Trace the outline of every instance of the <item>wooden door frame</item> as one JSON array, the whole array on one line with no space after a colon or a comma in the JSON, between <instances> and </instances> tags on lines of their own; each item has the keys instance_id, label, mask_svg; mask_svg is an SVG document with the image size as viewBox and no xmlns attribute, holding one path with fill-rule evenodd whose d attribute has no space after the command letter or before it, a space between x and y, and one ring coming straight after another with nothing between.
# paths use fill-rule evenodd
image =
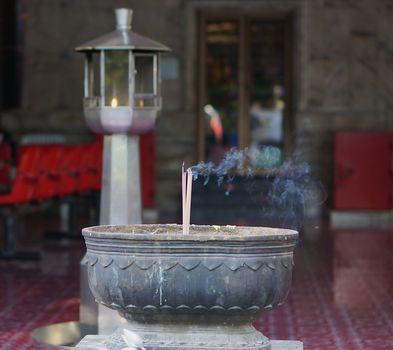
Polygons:
<instances>
[{"instance_id":1,"label":"wooden door frame","mask_svg":"<svg viewBox=\"0 0 393 350\"><path fill-rule=\"evenodd\" d=\"M204 161L205 145L204 137L205 135L205 128L203 108L206 102L206 35L203 29L206 21L210 19L219 20L237 20L239 25L239 66L238 70L239 98L238 145L240 149L247 147L249 143L250 132L249 127L249 102L248 98L250 89L249 72L250 68L249 37L247 34L251 20L267 20L271 21L276 20L285 21L285 40L284 47L285 63L285 78L286 106L284 110L284 155L287 159L292 152L293 146L293 136L291 131L294 130L293 103L293 72L294 50L293 44L294 22L294 16L293 11L283 13L271 12L263 10L259 10L258 12L232 8L225 10L222 8L210 8L197 10L197 60L196 79L198 95L196 101L197 115L196 128L197 132L196 139L198 161Z\"/></svg>"}]
</instances>

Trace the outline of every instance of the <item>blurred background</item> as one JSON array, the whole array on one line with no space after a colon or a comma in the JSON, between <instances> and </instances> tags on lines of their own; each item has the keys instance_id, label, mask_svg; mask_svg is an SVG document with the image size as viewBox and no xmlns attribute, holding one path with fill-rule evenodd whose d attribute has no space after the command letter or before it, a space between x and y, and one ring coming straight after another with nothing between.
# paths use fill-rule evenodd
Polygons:
<instances>
[{"instance_id":1,"label":"blurred background","mask_svg":"<svg viewBox=\"0 0 393 350\"><path fill-rule=\"evenodd\" d=\"M0 179L0 211L5 224L3 231L12 232L0 240L4 251L10 243L25 250L41 251L54 261L62 260L65 265L59 289L67 285L62 304L67 311L53 318L58 322L77 318L78 296L77 265L84 249L82 242L47 240L44 236L68 234L78 238L80 228L98 222L102 140L87 129L83 115L83 57L73 50L77 45L112 30L114 25L113 7L128 7L134 9L133 30L169 46L172 51L161 56L161 71L163 106L159 123L155 131L141 137L141 164L144 222L181 222L180 168L183 162L190 166L201 161L219 163L230 148L248 149L254 177L234 172L230 180L218 185L214 175L207 185L199 178L194 187L191 222L205 224L264 225L295 228L301 230L300 266L296 275L293 296L277 318L270 316L263 329L266 335L304 340L312 349L392 349L393 300L388 296L392 289L392 227L393 221L392 180L393 124L393 3L389 0L143 0L72 0L2 0L0 4ZM37 146L63 145L78 148L68 166L74 171L95 173L68 192L51 196L45 183L41 195L22 198L26 190L14 188L19 175L37 170L33 155L24 165L22 153ZM12 296L24 292L18 288L36 283L25 270L39 265L22 265L22 280L19 266L0 262L0 280L7 288L0 292L0 314L18 302ZM0 349L20 349L14 339L31 345L28 334L33 326L44 325L44 318L29 326L19 326L18 315L10 311L7 326L0 324L0 339L12 339L7 345L0 345ZM307 318L308 303L298 312L296 298L314 300L325 320L333 320L326 336L321 335ZM62 273L40 267L42 275L36 275L38 285L49 283L46 274L59 277ZM60 301L46 289L37 293L53 305ZM379 312L377 322L370 322L370 305ZM378 287L371 291L364 280L372 277ZM56 161L53 153L45 169L50 172ZM366 300L355 299L359 287ZM361 319L365 315L357 329L350 320ZM305 292L306 280L316 281ZM291 317L277 326L279 318ZM343 321L346 327L336 332Z\"/></svg>"}]
</instances>

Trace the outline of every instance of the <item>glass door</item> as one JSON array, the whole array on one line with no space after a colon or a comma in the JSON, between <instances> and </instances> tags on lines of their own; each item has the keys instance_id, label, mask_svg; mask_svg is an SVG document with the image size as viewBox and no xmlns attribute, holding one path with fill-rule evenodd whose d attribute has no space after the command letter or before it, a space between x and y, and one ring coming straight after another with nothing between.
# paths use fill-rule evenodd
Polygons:
<instances>
[{"instance_id":1,"label":"glass door","mask_svg":"<svg viewBox=\"0 0 393 350\"><path fill-rule=\"evenodd\" d=\"M250 16L236 16L229 18L215 18L205 14L201 16L200 27L200 39L199 110L199 138L198 156L200 160L218 162L231 147L243 148L249 147L252 161L257 168L273 167L280 164L284 158L284 151L288 144L291 121L290 116L290 67L291 53L289 49L289 18L262 19Z\"/></svg>"},{"instance_id":2,"label":"glass door","mask_svg":"<svg viewBox=\"0 0 393 350\"><path fill-rule=\"evenodd\" d=\"M206 94L206 98L203 107L204 140L205 144L204 151L204 159L215 162L219 161L229 148L238 146L239 101L239 81L238 77L239 63L239 23L235 20L223 20L221 21L206 21L205 27L206 39L206 66L205 70Z\"/></svg>"}]
</instances>

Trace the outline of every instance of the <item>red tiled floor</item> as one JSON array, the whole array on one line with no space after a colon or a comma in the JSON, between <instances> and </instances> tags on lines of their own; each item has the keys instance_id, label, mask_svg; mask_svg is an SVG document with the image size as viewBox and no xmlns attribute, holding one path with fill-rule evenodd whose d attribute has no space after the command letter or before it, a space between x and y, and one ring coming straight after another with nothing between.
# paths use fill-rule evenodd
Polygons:
<instances>
[{"instance_id":1,"label":"red tiled floor","mask_svg":"<svg viewBox=\"0 0 393 350\"><path fill-rule=\"evenodd\" d=\"M284 306L268 313L257 322L256 326L272 339L298 339L304 341L305 349L320 350L338 349L343 350L393 350L393 234L389 232L349 231L337 231L329 233L332 242L326 239L322 242L310 244L302 243L296 253L293 287Z\"/></svg>"},{"instance_id":2,"label":"red tiled floor","mask_svg":"<svg viewBox=\"0 0 393 350\"><path fill-rule=\"evenodd\" d=\"M293 286L284 306L266 313L255 325L272 339L298 339L303 341L306 350L393 350L393 233L373 231L337 231L324 233L324 239L311 243L301 242L297 250ZM0 350L46 349L41 345L34 344L28 333L36 327L57 322L76 320L78 316L78 284L79 262L83 252L83 244L74 243L67 247L47 249L43 260L40 264L22 265L6 263L0 263Z\"/></svg>"},{"instance_id":3,"label":"red tiled floor","mask_svg":"<svg viewBox=\"0 0 393 350\"><path fill-rule=\"evenodd\" d=\"M52 242L52 248L44 250L42 262L38 263L18 263L0 262L0 350L30 350L47 349L47 346L34 344L29 334L35 328L54 323L77 320L79 312L79 263L84 251L83 242L74 242L64 247L54 247Z\"/></svg>"}]
</instances>

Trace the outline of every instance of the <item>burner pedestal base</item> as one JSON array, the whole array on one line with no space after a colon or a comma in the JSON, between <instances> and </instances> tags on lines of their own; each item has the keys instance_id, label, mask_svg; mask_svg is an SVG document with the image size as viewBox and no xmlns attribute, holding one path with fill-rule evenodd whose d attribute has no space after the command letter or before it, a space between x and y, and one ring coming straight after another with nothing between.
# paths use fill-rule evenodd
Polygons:
<instances>
[{"instance_id":1,"label":"burner pedestal base","mask_svg":"<svg viewBox=\"0 0 393 350\"><path fill-rule=\"evenodd\" d=\"M102 350L104 347L108 336L94 335L89 335L84 337L80 343L76 347L76 349L81 350ZM271 340L271 350L303 350L304 348L302 342L298 341Z\"/></svg>"}]
</instances>

